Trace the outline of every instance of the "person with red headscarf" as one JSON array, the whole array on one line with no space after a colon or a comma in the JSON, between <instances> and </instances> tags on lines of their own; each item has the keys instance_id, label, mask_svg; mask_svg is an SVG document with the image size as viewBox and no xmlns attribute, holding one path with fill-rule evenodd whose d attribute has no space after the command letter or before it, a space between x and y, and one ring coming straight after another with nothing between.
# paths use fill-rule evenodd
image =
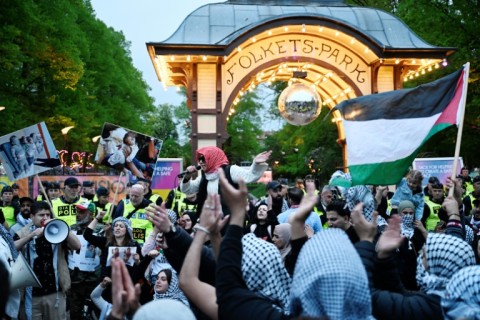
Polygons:
<instances>
[{"instance_id":1,"label":"person with red headscarf","mask_svg":"<svg viewBox=\"0 0 480 320\"><path fill-rule=\"evenodd\" d=\"M255 157L251 166L247 168L234 165L230 165L225 153L220 148L211 146L201 148L196 151L196 157L201 169L196 179L191 180L193 173L197 170L195 166L190 166L186 169L188 173L185 175L180 186L182 192L188 194L197 194L197 215L201 213L203 205L208 194L222 193L219 187L219 178L218 171L221 167L225 172L228 181L235 187L240 177L246 183L255 182L261 178L264 172L268 167L267 162L271 154L271 151L266 151L259 154ZM228 214L228 208L222 205L224 214Z\"/></svg>"}]
</instances>

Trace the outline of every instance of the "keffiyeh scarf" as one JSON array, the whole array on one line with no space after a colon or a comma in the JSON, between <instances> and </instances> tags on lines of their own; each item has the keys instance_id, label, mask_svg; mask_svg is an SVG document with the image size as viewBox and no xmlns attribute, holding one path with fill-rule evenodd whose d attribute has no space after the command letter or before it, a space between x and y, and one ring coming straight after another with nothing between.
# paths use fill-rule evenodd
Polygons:
<instances>
[{"instance_id":1,"label":"keffiyeh scarf","mask_svg":"<svg viewBox=\"0 0 480 320\"><path fill-rule=\"evenodd\" d=\"M447 285L444 296L441 303L445 315L445 319L451 320L462 319L471 319L480 320L480 266L477 265L466 267L455 273Z\"/></svg>"},{"instance_id":2,"label":"keffiyeh scarf","mask_svg":"<svg viewBox=\"0 0 480 320\"><path fill-rule=\"evenodd\" d=\"M291 294L291 314L295 316L324 317L330 319L372 319L371 298L367 275L361 259L348 237L343 230L332 228L318 233L305 243L300 253L295 269Z\"/></svg>"},{"instance_id":3,"label":"keffiyeh scarf","mask_svg":"<svg viewBox=\"0 0 480 320\"><path fill-rule=\"evenodd\" d=\"M10 234L5 228L4 226L0 224L0 237L2 237L8 245L10 249L13 259L16 260L18 256L18 252L16 248L14 243L13 238Z\"/></svg>"},{"instance_id":4,"label":"keffiyeh scarf","mask_svg":"<svg viewBox=\"0 0 480 320\"><path fill-rule=\"evenodd\" d=\"M172 273L172 276L171 281L166 292L164 293L159 293L155 291L154 296L154 300L165 299L172 299L177 300L189 307L189 303L186 297L182 291L180 289L178 283L178 277L176 273L173 269L171 269Z\"/></svg>"},{"instance_id":5,"label":"keffiyeh scarf","mask_svg":"<svg viewBox=\"0 0 480 320\"><path fill-rule=\"evenodd\" d=\"M241 269L244 280L249 290L268 300L285 314L288 314L290 306L289 298L290 294L291 279L287 271L284 266L279 250L274 245L256 237L253 233L248 233L242 239L243 254L242 255Z\"/></svg>"},{"instance_id":6,"label":"keffiyeh scarf","mask_svg":"<svg viewBox=\"0 0 480 320\"><path fill-rule=\"evenodd\" d=\"M421 290L428 294L436 294L442 297L446 286L448 282L454 273L464 267L476 264L475 261L474 253L471 247L468 243L459 238L445 234L430 233L427 238L424 249L426 256L428 271L425 268L422 262L422 258L423 254L420 254L417 259L417 267L416 280Z\"/></svg>"}]
</instances>

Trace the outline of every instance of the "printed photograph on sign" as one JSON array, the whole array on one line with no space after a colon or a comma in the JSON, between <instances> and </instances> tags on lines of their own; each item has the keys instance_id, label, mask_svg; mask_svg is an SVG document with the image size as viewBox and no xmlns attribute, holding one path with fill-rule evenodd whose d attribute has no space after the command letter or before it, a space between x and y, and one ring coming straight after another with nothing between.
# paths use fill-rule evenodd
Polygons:
<instances>
[{"instance_id":1,"label":"printed photograph on sign","mask_svg":"<svg viewBox=\"0 0 480 320\"><path fill-rule=\"evenodd\" d=\"M129 266L133 266L134 262L134 256L137 252L136 253L137 248L135 247L109 247L108 250L107 262L106 266L110 266L111 264L111 260L114 258L118 258L122 259L125 263L125 264Z\"/></svg>"},{"instance_id":2,"label":"printed photograph on sign","mask_svg":"<svg viewBox=\"0 0 480 320\"><path fill-rule=\"evenodd\" d=\"M52 139L44 122L22 129L0 137L0 159L7 175L12 180L17 180L34 175L38 174L60 165L60 161Z\"/></svg>"},{"instance_id":3,"label":"printed photograph on sign","mask_svg":"<svg viewBox=\"0 0 480 320\"><path fill-rule=\"evenodd\" d=\"M152 177L156 160L162 147L163 141L159 139L128 129L109 123L105 123L100 137L95 158L96 163L116 170L123 173L127 176L129 181L134 181L139 178L148 179Z\"/></svg>"}]
</instances>

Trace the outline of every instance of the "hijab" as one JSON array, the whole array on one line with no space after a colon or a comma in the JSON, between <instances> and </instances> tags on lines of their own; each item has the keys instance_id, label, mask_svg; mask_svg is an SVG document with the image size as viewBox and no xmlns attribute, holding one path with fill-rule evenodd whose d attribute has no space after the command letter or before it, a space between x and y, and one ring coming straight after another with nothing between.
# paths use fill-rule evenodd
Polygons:
<instances>
[{"instance_id":1,"label":"hijab","mask_svg":"<svg viewBox=\"0 0 480 320\"><path fill-rule=\"evenodd\" d=\"M299 255L294 271L291 294L291 315L297 317L301 316L326 318L331 319L372 319L371 295L366 271L360 257L345 232L340 229L330 228L316 234L305 243Z\"/></svg>"},{"instance_id":2,"label":"hijab","mask_svg":"<svg viewBox=\"0 0 480 320\"><path fill-rule=\"evenodd\" d=\"M436 294L442 297L446 286L449 280L455 272L466 266L475 265L475 258L474 253L471 247L468 243L461 239L452 235L436 233L429 233L425 245L428 272L425 268L422 261L423 254L420 254L417 259L417 268L416 279L421 290L428 294Z\"/></svg>"},{"instance_id":3,"label":"hijab","mask_svg":"<svg viewBox=\"0 0 480 320\"><path fill-rule=\"evenodd\" d=\"M217 147L210 146L208 147L204 147L197 150L196 155L198 160L202 155L205 159L206 166L205 173L212 173L216 172L218 168L224 165L230 164L225 154L221 149Z\"/></svg>"},{"instance_id":4,"label":"hijab","mask_svg":"<svg viewBox=\"0 0 480 320\"><path fill-rule=\"evenodd\" d=\"M282 259L283 261L291 250L291 225L288 223L283 223L276 226L275 227L275 231L278 235L281 240L283 241L284 245L283 247L279 249Z\"/></svg>"},{"instance_id":5,"label":"hijab","mask_svg":"<svg viewBox=\"0 0 480 320\"><path fill-rule=\"evenodd\" d=\"M243 251L241 265L242 275L248 289L253 292L271 302L273 306L280 310L285 314L288 314L290 305L289 299L290 291L291 279L284 265L278 249L273 244L258 238L252 233L248 233L242 239L242 245Z\"/></svg>"},{"instance_id":6,"label":"hijab","mask_svg":"<svg viewBox=\"0 0 480 320\"><path fill-rule=\"evenodd\" d=\"M445 294L441 302L442 307L445 315L445 319L451 320L462 319L480 319L480 266L476 265L463 268L454 274L446 287Z\"/></svg>"},{"instance_id":7,"label":"hijab","mask_svg":"<svg viewBox=\"0 0 480 320\"><path fill-rule=\"evenodd\" d=\"M173 269L170 269L172 273L172 277L167 290L165 293L159 293L154 290L155 291L154 296L154 300L165 299L171 299L176 300L181 302L189 308L189 304L187 299L183 292L180 290L178 282L178 277L176 273Z\"/></svg>"}]
</instances>

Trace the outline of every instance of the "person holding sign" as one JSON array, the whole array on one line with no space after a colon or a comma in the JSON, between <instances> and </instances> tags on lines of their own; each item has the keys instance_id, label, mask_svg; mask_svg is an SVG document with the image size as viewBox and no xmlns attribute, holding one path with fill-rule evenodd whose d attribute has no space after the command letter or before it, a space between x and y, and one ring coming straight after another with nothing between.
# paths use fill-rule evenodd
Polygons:
<instances>
[{"instance_id":1,"label":"person holding sign","mask_svg":"<svg viewBox=\"0 0 480 320\"><path fill-rule=\"evenodd\" d=\"M153 230L153 224L147 220L145 209L152 202L144 198L144 187L139 184L135 184L130 191L130 200L126 201L125 199L121 201L115 211L114 218L123 217L131 221L133 232L133 239L142 244L144 243L146 238Z\"/></svg>"},{"instance_id":2,"label":"person holding sign","mask_svg":"<svg viewBox=\"0 0 480 320\"><path fill-rule=\"evenodd\" d=\"M101 268L101 280L105 277L111 277L111 258L115 256L115 251L118 250L118 256L122 258L123 256L119 252L126 252L126 248L134 248L129 251L135 251L136 263L127 266L130 276L132 276L137 264L143 257L141 254L141 247L138 242L133 239L133 230L130 221L124 217L119 217L113 220L112 225L112 231L108 237L94 235L94 231L98 223L102 221L105 212L99 212L96 216L89 224L83 235L85 240L89 243L97 247L101 250L100 262ZM110 302L110 297L111 293L108 288L104 296Z\"/></svg>"},{"instance_id":3,"label":"person holding sign","mask_svg":"<svg viewBox=\"0 0 480 320\"><path fill-rule=\"evenodd\" d=\"M76 224L71 226L71 230L75 232L81 243L81 249L78 251L70 251L68 257L68 264L72 284L69 293L69 300L71 320L80 319L81 313L85 305L85 301L96 286L100 279L100 256L95 252L100 250L85 240L83 234L93 219L93 215L95 212L95 205L91 202L86 200L76 206L77 211L76 218Z\"/></svg>"}]
</instances>

